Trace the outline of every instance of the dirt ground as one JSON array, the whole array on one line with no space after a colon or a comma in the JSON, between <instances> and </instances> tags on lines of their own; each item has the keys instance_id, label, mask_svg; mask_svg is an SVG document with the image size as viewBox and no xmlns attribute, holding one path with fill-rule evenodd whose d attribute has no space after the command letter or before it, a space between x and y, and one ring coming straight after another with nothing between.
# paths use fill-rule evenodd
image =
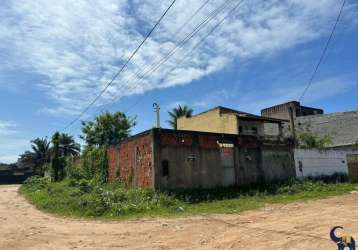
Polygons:
<instances>
[{"instance_id":1,"label":"dirt ground","mask_svg":"<svg viewBox=\"0 0 358 250\"><path fill-rule=\"evenodd\" d=\"M348 233L358 238L358 194L355 193L338 197L323 200L272 206L258 210L246 212L238 215L215 215L174 219L152 219L121 222L106 222L59 218L39 211L25 201L17 192L19 186L0 186L0 249L145 249L264 249L317 249L321 250L338 249L330 240L328 235L331 228L336 225L343 225Z\"/></svg>"}]
</instances>

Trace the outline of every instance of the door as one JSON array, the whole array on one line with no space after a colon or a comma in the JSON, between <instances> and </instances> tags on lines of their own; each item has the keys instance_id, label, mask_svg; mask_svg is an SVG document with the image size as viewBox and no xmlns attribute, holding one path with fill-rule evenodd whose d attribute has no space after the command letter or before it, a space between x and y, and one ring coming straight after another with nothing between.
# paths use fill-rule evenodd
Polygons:
<instances>
[{"instance_id":1,"label":"door","mask_svg":"<svg viewBox=\"0 0 358 250\"><path fill-rule=\"evenodd\" d=\"M235 185L235 178L234 159L234 147L223 147L220 149L221 155L221 166L223 170L223 177L222 182L223 186L231 186Z\"/></svg>"},{"instance_id":2,"label":"door","mask_svg":"<svg viewBox=\"0 0 358 250\"><path fill-rule=\"evenodd\" d=\"M348 172L349 178L354 181L358 181L358 154L347 154L347 158Z\"/></svg>"}]
</instances>

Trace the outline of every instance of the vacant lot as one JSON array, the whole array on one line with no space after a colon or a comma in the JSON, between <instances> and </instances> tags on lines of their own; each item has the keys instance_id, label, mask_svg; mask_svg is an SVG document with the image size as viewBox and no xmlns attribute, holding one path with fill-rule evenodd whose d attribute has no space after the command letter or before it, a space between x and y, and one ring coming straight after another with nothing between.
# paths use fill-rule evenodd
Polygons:
<instances>
[{"instance_id":1,"label":"vacant lot","mask_svg":"<svg viewBox=\"0 0 358 250\"><path fill-rule=\"evenodd\" d=\"M342 225L354 236L358 237L358 197L356 193L328 199L287 205L276 205L238 215L215 215L175 219L152 219L121 222L102 222L60 218L49 215L37 210L17 194L18 186L0 186L0 249L302 249L336 249L335 245L329 240L328 234L331 227L335 225Z\"/></svg>"}]
</instances>

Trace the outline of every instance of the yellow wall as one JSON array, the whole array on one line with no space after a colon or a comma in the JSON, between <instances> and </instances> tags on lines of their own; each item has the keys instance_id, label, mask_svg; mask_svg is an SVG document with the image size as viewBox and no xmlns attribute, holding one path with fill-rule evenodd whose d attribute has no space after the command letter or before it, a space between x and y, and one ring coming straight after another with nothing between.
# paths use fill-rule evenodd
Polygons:
<instances>
[{"instance_id":1,"label":"yellow wall","mask_svg":"<svg viewBox=\"0 0 358 250\"><path fill-rule=\"evenodd\" d=\"M232 134L238 134L238 130L237 115L230 113L219 113L219 109L215 109L210 111L209 111L190 118L181 117L177 121L177 130L183 130L200 131L209 132L221 133Z\"/></svg>"}]
</instances>

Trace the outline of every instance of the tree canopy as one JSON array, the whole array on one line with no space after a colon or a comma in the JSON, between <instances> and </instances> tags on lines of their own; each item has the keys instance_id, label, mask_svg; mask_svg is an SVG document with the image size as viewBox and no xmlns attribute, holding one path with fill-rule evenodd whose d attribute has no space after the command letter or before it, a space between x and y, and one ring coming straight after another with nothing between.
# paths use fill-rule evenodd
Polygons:
<instances>
[{"instance_id":1,"label":"tree canopy","mask_svg":"<svg viewBox=\"0 0 358 250\"><path fill-rule=\"evenodd\" d=\"M320 137L309 132L304 132L306 133L301 133L298 137L299 147L305 149L322 149L332 144L332 140L331 136L327 135L322 137Z\"/></svg>"},{"instance_id":2,"label":"tree canopy","mask_svg":"<svg viewBox=\"0 0 358 250\"><path fill-rule=\"evenodd\" d=\"M118 112L113 113L105 112L96 117L94 121L82 121L82 133L81 138L86 141L88 147L96 146L94 147L113 145L117 144L130 135L131 129L133 127L136 125L135 119L127 117L124 113Z\"/></svg>"},{"instance_id":3,"label":"tree canopy","mask_svg":"<svg viewBox=\"0 0 358 250\"><path fill-rule=\"evenodd\" d=\"M191 117L194 110L185 105L184 106L178 105L178 107L174 108L170 111L168 111L169 117L170 115L170 120L167 121L171 126L173 129L177 129L177 119L181 117Z\"/></svg>"}]
</instances>

